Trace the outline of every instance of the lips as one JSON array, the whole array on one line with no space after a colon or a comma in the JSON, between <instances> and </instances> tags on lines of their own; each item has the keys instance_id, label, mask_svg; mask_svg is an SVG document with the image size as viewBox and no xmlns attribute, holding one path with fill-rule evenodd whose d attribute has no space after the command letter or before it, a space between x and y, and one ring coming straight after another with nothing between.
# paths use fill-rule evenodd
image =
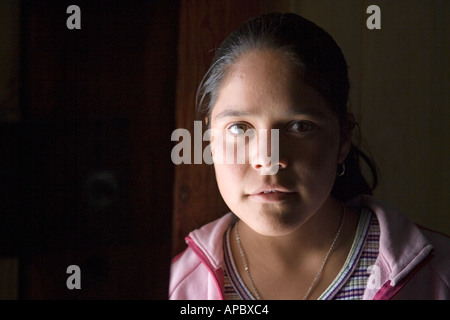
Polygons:
<instances>
[{"instance_id":1,"label":"lips","mask_svg":"<svg viewBox=\"0 0 450 320\"><path fill-rule=\"evenodd\" d=\"M248 195L250 199L260 202L278 202L288 200L294 197L297 193L291 189L280 185L263 185Z\"/></svg>"},{"instance_id":2,"label":"lips","mask_svg":"<svg viewBox=\"0 0 450 320\"><path fill-rule=\"evenodd\" d=\"M260 186L248 195L253 195L275 193L292 193L296 192L292 189L279 184L265 184Z\"/></svg>"}]
</instances>

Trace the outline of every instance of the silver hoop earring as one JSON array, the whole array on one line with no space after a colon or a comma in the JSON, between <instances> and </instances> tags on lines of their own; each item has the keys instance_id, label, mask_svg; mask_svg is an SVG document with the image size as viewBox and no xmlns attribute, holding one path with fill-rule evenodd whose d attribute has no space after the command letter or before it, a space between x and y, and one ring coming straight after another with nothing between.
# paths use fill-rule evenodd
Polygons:
<instances>
[{"instance_id":1,"label":"silver hoop earring","mask_svg":"<svg viewBox=\"0 0 450 320\"><path fill-rule=\"evenodd\" d=\"M338 164L337 176L341 177L342 176L345 174L345 165L343 162L342 164Z\"/></svg>"}]
</instances>

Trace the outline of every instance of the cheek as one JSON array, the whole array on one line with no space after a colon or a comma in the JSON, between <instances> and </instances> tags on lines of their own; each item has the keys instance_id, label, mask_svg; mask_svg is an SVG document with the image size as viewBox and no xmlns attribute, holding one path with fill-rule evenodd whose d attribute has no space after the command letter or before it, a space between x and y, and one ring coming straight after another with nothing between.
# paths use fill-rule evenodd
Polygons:
<instances>
[{"instance_id":1,"label":"cheek","mask_svg":"<svg viewBox=\"0 0 450 320\"><path fill-rule=\"evenodd\" d=\"M324 173L335 169L338 161L338 152L339 148L335 144L327 143L316 145L312 146L309 151L305 157L305 161L307 161L308 165L312 170L317 171L325 171Z\"/></svg>"},{"instance_id":2,"label":"cheek","mask_svg":"<svg viewBox=\"0 0 450 320\"><path fill-rule=\"evenodd\" d=\"M220 192L222 196L227 203L233 199L240 196L240 186L242 186L242 182L245 174L242 165L227 164L214 164L214 168L217 182Z\"/></svg>"},{"instance_id":3,"label":"cheek","mask_svg":"<svg viewBox=\"0 0 450 320\"><path fill-rule=\"evenodd\" d=\"M325 184L329 185L334 183L335 178L339 152L339 142L338 138L328 135L314 141L303 142L297 147L294 155L293 156L295 169L304 180L312 184L317 184L321 185Z\"/></svg>"},{"instance_id":4,"label":"cheek","mask_svg":"<svg viewBox=\"0 0 450 320\"><path fill-rule=\"evenodd\" d=\"M227 140L223 131L219 130L214 130L211 137L211 151L213 159L215 174L218 187L224 201L229 205L230 202L235 202L239 196L239 187L242 183L243 172L242 165L237 165L233 158L227 158L227 148L230 152L230 145Z\"/></svg>"},{"instance_id":5,"label":"cheek","mask_svg":"<svg viewBox=\"0 0 450 320\"><path fill-rule=\"evenodd\" d=\"M237 138L231 135L225 133L221 131L215 131L211 138L211 152L213 159L214 164L249 164L249 145L248 143L249 139L241 138ZM226 170L242 170L242 168L238 168L230 169L223 169Z\"/></svg>"}]
</instances>

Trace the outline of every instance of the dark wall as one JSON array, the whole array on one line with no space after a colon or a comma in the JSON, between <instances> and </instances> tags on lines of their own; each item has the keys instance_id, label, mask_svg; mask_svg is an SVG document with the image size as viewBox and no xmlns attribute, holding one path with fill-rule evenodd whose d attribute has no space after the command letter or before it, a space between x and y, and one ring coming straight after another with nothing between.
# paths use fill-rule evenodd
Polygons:
<instances>
[{"instance_id":1,"label":"dark wall","mask_svg":"<svg viewBox=\"0 0 450 320\"><path fill-rule=\"evenodd\" d=\"M1 126L2 168L2 224L3 238L2 255L17 255L19 259L19 299L115 299L132 298L165 299L167 295L171 246L173 168L170 158L170 135L174 128L178 19L178 3L174 1L23 1L21 7L21 77L20 102L23 121ZM81 268L81 290L69 290L66 286L66 268L73 263ZM67 6L77 4L81 10L81 30L70 30L66 28Z\"/></svg>"}]
</instances>

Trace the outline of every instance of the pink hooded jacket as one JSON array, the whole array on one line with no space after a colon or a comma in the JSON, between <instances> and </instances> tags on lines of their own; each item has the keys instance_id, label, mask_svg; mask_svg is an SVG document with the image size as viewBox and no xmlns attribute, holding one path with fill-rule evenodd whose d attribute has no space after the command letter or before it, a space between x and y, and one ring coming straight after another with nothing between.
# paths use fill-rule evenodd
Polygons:
<instances>
[{"instance_id":1,"label":"pink hooded jacket","mask_svg":"<svg viewBox=\"0 0 450 320\"><path fill-rule=\"evenodd\" d=\"M379 254L375 263L380 286L368 285L362 298L367 300L412 299L450 299L450 240L447 236L418 227L402 214L371 197L372 196L359 196L347 204L353 207L368 207L376 214L380 227L380 237ZM169 291L169 298L173 300L220 300L224 299L223 289L224 285L223 236L234 216L230 213L219 219L191 232L186 239L188 248L176 257L172 261Z\"/></svg>"}]
</instances>

